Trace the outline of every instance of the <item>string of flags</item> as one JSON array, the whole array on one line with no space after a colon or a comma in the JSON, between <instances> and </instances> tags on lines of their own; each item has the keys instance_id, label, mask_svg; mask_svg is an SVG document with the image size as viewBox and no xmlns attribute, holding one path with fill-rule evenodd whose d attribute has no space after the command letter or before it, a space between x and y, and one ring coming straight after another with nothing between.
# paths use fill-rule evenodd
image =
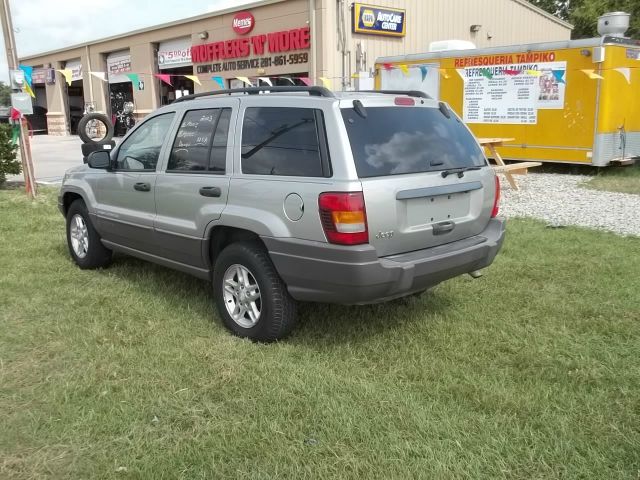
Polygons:
<instances>
[{"instance_id":1,"label":"string of flags","mask_svg":"<svg viewBox=\"0 0 640 480\"><path fill-rule=\"evenodd\" d=\"M410 76L410 69L419 69L423 82L426 78L430 70L434 70L445 79L451 78L449 72L456 71L461 74L462 69L448 69L435 66L383 63L382 67L385 71L398 70L405 76ZM173 77L179 77L186 78L201 86L205 76L188 74L150 73L136 73L128 72L124 74L138 90L141 76L151 76L173 87ZM635 69L640 67L619 67L611 69L603 69L598 72L594 69L579 69L591 80L605 80L603 73L608 70L616 71L624 77L627 83L631 85L631 68ZM346 78L344 77L317 77L316 82L309 77L304 76L295 78L308 86L319 84L327 88L332 89L332 80ZM25 65L18 65L24 73L25 81L23 87L24 92L35 98L32 79L33 67ZM544 72L537 70L502 69L501 73L510 76L526 75L537 77L541 76ZM258 76L253 78L273 87L273 79L285 79L295 86L295 79L289 76ZM565 77L568 70L554 68L551 72L558 83L566 83ZM67 84L71 86L73 79L73 71L69 69L58 69L57 71L63 76ZM104 82L108 82L107 72L101 71L88 71L90 75ZM221 89L225 89L225 78L221 76L207 76L206 80L213 80ZM493 79L495 75L490 68L479 67L479 74L488 79ZM236 76L235 79L251 87L254 83L248 76ZM355 73L350 76L352 79L369 77L368 72L366 75Z\"/></svg>"}]
</instances>

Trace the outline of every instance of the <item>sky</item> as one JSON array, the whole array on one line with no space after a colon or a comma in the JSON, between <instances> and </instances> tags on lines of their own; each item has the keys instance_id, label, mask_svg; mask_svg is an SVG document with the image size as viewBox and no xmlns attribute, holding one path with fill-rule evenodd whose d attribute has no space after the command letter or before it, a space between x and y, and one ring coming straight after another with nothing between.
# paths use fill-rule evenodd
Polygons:
<instances>
[{"instance_id":1,"label":"sky","mask_svg":"<svg viewBox=\"0 0 640 480\"><path fill-rule=\"evenodd\" d=\"M251 3L256 0L185 0L176 2L175 0L9 0L11 9L16 44L19 57L57 49L138 29L244 4ZM8 67L3 39L0 35L0 81L8 82Z\"/></svg>"}]
</instances>

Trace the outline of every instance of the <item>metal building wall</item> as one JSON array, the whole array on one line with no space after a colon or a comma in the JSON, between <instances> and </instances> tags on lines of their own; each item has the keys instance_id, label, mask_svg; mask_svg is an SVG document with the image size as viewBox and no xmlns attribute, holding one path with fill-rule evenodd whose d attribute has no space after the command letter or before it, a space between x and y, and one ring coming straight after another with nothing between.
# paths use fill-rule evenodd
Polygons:
<instances>
[{"instance_id":1,"label":"metal building wall","mask_svg":"<svg viewBox=\"0 0 640 480\"><path fill-rule=\"evenodd\" d=\"M563 21L551 18L523 0L377 0L362 2L382 7L402 8L406 10L406 36L402 38L351 33L352 17L351 0L316 0L317 21L322 35L322 57L318 66L320 76L333 77L333 88L341 89L342 68L342 55L339 48L340 9L343 13L346 50L351 52L351 59L345 59L345 73L347 77L355 71L357 44L366 54L365 70L371 69L377 57L427 52L430 42L438 40L468 40L474 42L478 48L569 39L571 34L571 26ZM470 31L471 25L482 25L477 34ZM347 79L353 87L354 81Z\"/></svg>"}]
</instances>

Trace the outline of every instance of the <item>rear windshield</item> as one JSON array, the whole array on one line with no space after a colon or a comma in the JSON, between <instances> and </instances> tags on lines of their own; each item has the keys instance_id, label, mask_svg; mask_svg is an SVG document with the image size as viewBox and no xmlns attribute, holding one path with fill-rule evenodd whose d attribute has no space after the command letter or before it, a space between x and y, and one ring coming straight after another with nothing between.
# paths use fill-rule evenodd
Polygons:
<instances>
[{"instance_id":1,"label":"rear windshield","mask_svg":"<svg viewBox=\"0 0 640 480\"><path fill-rule=\"evenodd\" d=\"M449 119L437 108L406 107L365 107L366 118L361 117L353 108L341 109L351 146L359 178L435 171L463 167L486 165L483 153L474 138L456 116L451 114Z\"/></svg>"}]
</instances>

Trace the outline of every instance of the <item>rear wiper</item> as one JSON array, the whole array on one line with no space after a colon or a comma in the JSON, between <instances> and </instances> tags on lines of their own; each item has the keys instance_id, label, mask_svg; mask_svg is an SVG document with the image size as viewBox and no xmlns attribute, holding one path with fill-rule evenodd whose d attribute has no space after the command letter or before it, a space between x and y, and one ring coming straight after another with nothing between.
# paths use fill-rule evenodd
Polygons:
<instances>
[{"instance_id":1,"label":"rear wiper","mask_svg":"<svg viewBox=\"0 0 640 480\"><path fill-rule=\"evenodd\" d=\"M442 171L441 174L443 178L446 178L448 175L453 174L457 174L460 179L464 176L464 172L476 170L480 170L482 168L479 166L472 166L470 167L463 167L454 169L450 169Z\"/></svg>"}]
</instances>

